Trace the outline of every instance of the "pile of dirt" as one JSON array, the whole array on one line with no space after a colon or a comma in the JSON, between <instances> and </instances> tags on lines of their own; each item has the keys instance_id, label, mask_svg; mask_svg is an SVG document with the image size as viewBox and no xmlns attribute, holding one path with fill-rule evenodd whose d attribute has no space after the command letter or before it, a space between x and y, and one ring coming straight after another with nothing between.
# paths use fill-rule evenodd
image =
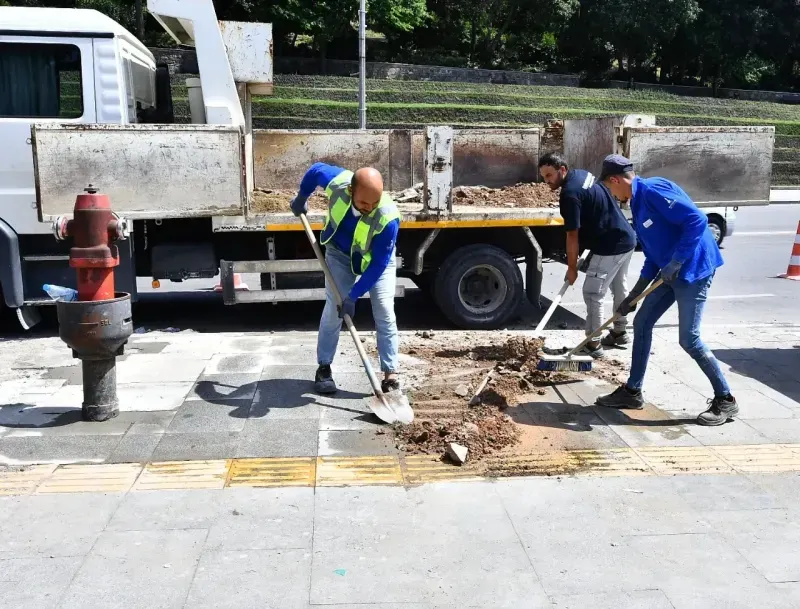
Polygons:
<instances>
[{"instance_id":1,"label":"pile of dirt","mask_svg":"<svg viewBox=\"0 0 800 609\"><path fill-rule=\"evenodd\" d=\"M557 191L552 191L545 183L521 183L516 185L499 188L490 188L481 186L469 187L457 187L453 189L453 205L459 205L490 207L527 208L553 208L558 206L559 195Z\"/></svg>"},{"instance_id":2,"label":"pile of dirt","mask_svg":"<svg viewBox=\"0 0 800 609\"><path fill-rule=\"evenodd\" d=\"M454 442L468 448L468 460L473 461L517 443L520 433L511 418L496 408L488 406L479 406L464 411L458 420L437 421L431 420L418 420L408 426L395 426L396 445L399 449L410 453L427 454L445 454L448 444Z\"/></svg>"},{"instance_id":3,"label":"pile of dirt","mask_svg":"<svg viewBox=\"0 0 800 609\"><path fill-rule=\"evenodd\" d=\"M285 213L290 211L290 203L297 193L293 191L283 190L274 190L254 188L251 204L251 211L254 213ZM318 211L325 211L327 208L327 201L324 195L321 191L316 191L309 199L309 210Z\"/></svg>"}]
</instances>

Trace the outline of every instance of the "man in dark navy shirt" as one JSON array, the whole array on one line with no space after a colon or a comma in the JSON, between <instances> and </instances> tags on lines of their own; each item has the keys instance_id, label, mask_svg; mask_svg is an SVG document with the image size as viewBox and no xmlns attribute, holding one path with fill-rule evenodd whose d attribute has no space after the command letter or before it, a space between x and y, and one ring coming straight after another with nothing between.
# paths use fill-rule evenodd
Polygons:
<instances>
[{"instance_id":1,"label":"man in dark navy shirt","mask_svg":"<svg viewBox=\"0 0 800 609\"><path fill-rule=\"evenodd\" d=\"M570 169L566 161L558 154L550 153L541 157L538 164L540 175L552 190L561 189L559 202L560 212L564 220L568 266L566 279L572 285L577 279L579 270L585 270L586 278L583 287L583 294L587 307L586 334L590 334L604 322L603 300L610 287L613 295L615 308L619 307L627 294L626 276L636 242L635 234L611 194L602 184L596 183L594 176L585 170ZM594 357L602 357L604 347L625 344L629 341L626 331L627 317L621 317L606 337L601 340L597 338L588 344L585 351ZM578 268L579 255L582 249L587 249L591 252L582 269Z\"/></svg>"}]
</instances>

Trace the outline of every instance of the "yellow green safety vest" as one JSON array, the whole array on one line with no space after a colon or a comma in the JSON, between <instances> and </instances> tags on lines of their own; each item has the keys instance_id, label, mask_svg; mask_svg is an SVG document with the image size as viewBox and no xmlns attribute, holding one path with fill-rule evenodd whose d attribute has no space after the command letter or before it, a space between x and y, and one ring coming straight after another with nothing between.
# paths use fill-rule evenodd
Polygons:
<instances>
[{"instance_id":1,"label":"yellow green safety vest","mask_svg":"<svg viewBox=\"0 0 800 609\"><path fill-rule=\"evenodd\" d=\"M364 273L372 260L370 249L374 236L381 233L390 222L402 218L394 202L388 194L383 193L378 206L368 215L362 215L356 226L351 247L351 269L354 274L359 275ZM352 181L353 171L344 171L331 180L325 191L328 201L328 210L320 240L323 245L327 244L333 237L340 223L350 211L352 202L348 189ZM357 258L360 258L360 269L354 268Z\"/></svg>"}]
</instances>

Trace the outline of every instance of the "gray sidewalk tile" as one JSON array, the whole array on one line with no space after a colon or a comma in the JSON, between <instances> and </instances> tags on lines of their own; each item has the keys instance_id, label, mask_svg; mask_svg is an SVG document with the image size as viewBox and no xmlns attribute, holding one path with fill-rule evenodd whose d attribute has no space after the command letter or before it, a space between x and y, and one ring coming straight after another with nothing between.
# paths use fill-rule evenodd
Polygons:
<instances>
[{"instance_id":1,"label":"gray sidewalk tile","mask_svg":"<svg viewBox=\"0 0 800 609\"><path fill-rule=\"evenodd\" d=\"M44 556L35 558L0 559L0 609L55 609L63 593L67 588L81 564L81 560L75 557L53 558Z\"/></svg>"},{"instance_id":2,"label":"gray sidewalk tile","mask_svg":"<svg viewBox=\"0 0 800 609\"><path fill-rule=\"evenodd\" d=\"M770 494L762 489L747 477L734 474L706 474L704 475L682 475L667 479L674 490L681 495L690 506L704 514L711 511L730 510L755 510L782 507Z\"/></svg>"},{"instance_id":3,"label":"gray sidewalk tile","mask_svg":"<svg viewBox=\"0 0 800 609\"><path fill-rule=\"evenodd\" d=\"M250 411L250 400L224 400L220 399L211 401L199 400L188 400L179 408L167 429L166 434L183 433L239 432L243 429Z\"/></svg>"},{"instance_id":4,"label":"gray sidewalk tile","mask_svg":"<svg viewBox=\"0 0 800 609\"><path fill-rule=\"evenodd\" d=\"M218 353L223 354L268 354L272 352L274 340L274 335L247 335L249 336L225 338L221 340L216 348Z\"/></svg>"},{"instance_id":5,"label":"gray sidewalk tile","mask_svg":"<svg viewBox=\"0 0 800 609\"><path fill-rule=\"evenodd\" d=\"M306 609L446 609L447 606L435 605L428 603L419 603L415 602L407 603L393 603L375 603L365 604L361 603L353 604L308 604Z\"/></svg>"},{"instance_id":6,"label":"gray sidewalk tile","mask_svg":"<svg viewBox=\"0 0 800 609\"><path fill-rule=\"evenodd\" d=\"M103 422L92 422L82 420L81 408L65 408L33 407L16 413L16 421L9 420L4 424L11 429L5 437L82 436L113 435L121 436L126 433L132 423L129 419L117 417ZM15 415L10 413L9 419Z\"/></svg>"},{"instance_id":7,"label":"gray sidewalk tile","mask_svg":"<svg viewBox=\"0 0 800 609\"><path fill-rule=\"evenodd\" d=\"M146 412L121 412L118 418L131 420L132 424L126 435L161 434L165 432L175 415L175 411L150 411Z\"/></svg>"},{"instance_id":8,"label":"gray sidewalk tile","mask_svg":"<svg viewBox=\"0 0 800 609\"><path fill-rule=\"evenodd\" d=\"M750 609L754 607L776 609L786 609L785 595L771 585L732 547L714 534L693 534L689 535L646 536L628 538L627 542L638 552L640 564L651 573L651 579L667 596L676 609L724 607L731 609Z\"/></svg>"},{"instance_id":9,"label":"gray sidewalk tile","mask_svg":"<svg viewBox=\"0 0 800 609\"><path fill-rule=\"evenodd\" d=\"M740 409L739 418L746 420L755 419L793 418L792 410L780 404L760 391L750 390L743 391L738 391L734 394Z\"/></svg>"},{"instance_id":10,"label":"gray sidewalk tile","mask_svg":"<svg viewBox=\"0 0 800 609\"><path fill-rule=\"evenodd\" d=\"M678 418L673 414L656 409L648 403L644 409L639 411L620 410L598 406L594 407L596 413L626 444L632 447L641 447L656 446L660 447L691 446L699 446L700 442L688 433L686 423L693 423L693 419L685 418Z\"/></svg>"},{"instance_id":11,"label":"gray sidewalk tile","mask_svg":"<svg viewBox=\"0 0 800 609\"><path fill-rule=\"evenodd\" d=\"M249 414L251 419L319 419L320 411L316 396L312 393L313 389L312 385L309 381L294 379L272 379L259 381Z\"/></svg>"},{"instance_id":12,"label":"gray sidewalk tile","mask_svg":"<svg viewBox=\"0 0 800 609\"><path fill-rule=\"evenodd\" d=\"M304 341L300 344L290 344L292 345L280 344L284 341L276 340L269 352L268 358L265 362L265 365L313 366L317 365L316 348L316 341ZM340 352L341 348L342 340L340 340ZM346 338L342 335L342 339Z\"/></svg>"},{"instance_id":13,"label":"gray sidewalk tile","mask_svg":"<svg viewBox=\"0 0 800 609\"><path fill-rule=\"evenodd\" d=\"M795 412L795 416L800 407L800 382L786 381L781 382L777 382L768 386L761 385L758 389L759 392L783 406Z\"/></svg>"},{"instance_id":14,"label":"gray sidewalk tile","mask_svg":"<svg viewBox=\"0 0 800 609\"><path fill-rule=\"evenodd\" d=\"M771 583L791 582L800 579L800 514L800 507L791 509L724 511L708 513L708 519L716 531Z\"/></svg>"},{"instance_id":15,"label":"gray sidewalk tile","mask_svg":"<svg viewBox=\"0 0 800 609\"><path fill-rule=\"evenodd\" d=\"M272 362L273 356L260 354L242 354L226 355L215 355L207 364L202 374L207 375L246 374L255 374L260 375L264 366Z\"/></svg>"},{"instance_id":16,"label":"gray sidewalk tile","mask_svg":"<svg viewBox=\"0 0 800 609\"><path fill-rule=\"evenodd\" d=\"M239 439L239 434L235 432L218 432L216 433L169 433L165 434L153 453L152 461L197 460L229 459L235 452Z\"/></svg>"},{"instance_id":17,"label":"gray sidewalk tile","mask_svg":"<svg viewBox=\"0 0 800 609\"><path fill-rule=\"evenodd\" d=\"M260 380L267 381L277 379L284 380L291 379L289 380L306 381L307 387L312 388L317 365L287 365L268 365L263 368L260 375Z\"/></svg>"},{"instance_id":18,"label":"gray sidewalk tile","mask_svg":"<svg viewBox=\"0 0 800 609\"><path fill-rule=\"evenodd\" d=\"M187 396L186 400L204 400L212 402L235 399L251 401L255 395L260 374L222 374L218 375L204 375L200 377L195 385Z\"/></svg>"},{"instance_id":19,"label":"gray sidewalk tile","mask_svg":"<svg viewBox=\"0 0 800 609\"><path fill-rule=\"evenodd\" d=\"M648 381L645 377L643 392L646 401L665 411L676 411L683 415L695 416L706 409L706 394L711 388L703 388L704 393L686 384L670 385L667 392L657 386L651 389L648 385Z\"/></svg>"},{"instance_id":20,"label":"gray sidewalk tile","mask_svg":"<svg viewBox=\"0 0 800 609\"><path fill-rule=\"evenodd\" d=\"M554 607L560 609L673 609L672 604L661 590L653 589L651 590L644 590L558 596L552 597Z\"/></svg>"},{"instance_id":21,"label":"gray sidewalk tile","mask_svg":"<svg viewBox=\"0 0 800 609\"><path fill-rule=\"evenodd\" d=\"M703 445L708 446L737 445L745 445L766 444L772 442L769 438L759 432L751 423L757 421L752 419L747 421L737 419L728 422L724 425L715 427L709 427L693 424L686 425L686 430Z\"/></svg>"},{"instance_id":22,"label":"gray sidewalk tile","mask_svg":"<svg viewBox=\"0 0 800 609\"><path fill-rule=\"evenodd\" d=\"M129 432L120 441L105 461L107 463L146 463L152 460L152 456L155 450L162 438L163 434L148 433L146 434L133 434Z\"/></svg>"},{"instance_id":23,"label":"gray sidewalk tile","mask_svg":"<svg viewBox=\"0 0 800 609\"><path fill-rule=\"evenodd\" d=\"M223 491L219 490L196 489L188 490L139 491L133 493L128 493L122 500L107 527L107 531L120 531L186 529L208 529L218 518L222 509L221 504Z\"/></svg>"},{"instance_id":24,"label":"gray sidewalk tile","mask_svg":"<svg viewBox=\"0 0 800 609\"><path fill-rule=\"evenodd\" d=\"M148 411L170 411L178 408L182 403L194 384L195 377L187 381L179 382L164 382L119 384L117 390L121 411L143 412Z\"/></svg>"},{"instance_id":25,"label":"gray sidewalk tile","mask_svg":"<svg viewBox=\"0 0 800 609\"><path fill-rule=\"evenodd\" d=\"M255 609L259 608L308 609L308 587L311 565L311 553L306 550L248 550L244 551L212 551L203 553L185 604L186 609Z\"/></svg>"},{"instance_id":26,"label":"gray sidewalk tile","mask_svg":"<svg viewBox=\"0 0 800 609\"><path fill-rule=\"evenodd\" d=\"M138 383L169 383L195 381L209 362L202 359L178 358L172 355L162 353L154 355L142 354L134 354L117 364L117 380L119 384Z\"/></svg>"},{"instance_id":27,"label":"gray sidewalk tile","mask_svg":"<svg viewBox=\"0 0 800 609\"><path fill-rule=\"evenodd\" d=\"M19 506L24 501L24 497L20 496L0 496L0 526L3 521L11 517ZM2 472L1 468L0 472Z\"/></svg>"},{"instance_id":28,"label":"gray sidewalk tile","mask_svg":"<svg viewBox=\"0 0 800 609\"><path fill-rule=\"evenodd\" d=\"M310 488L285 488L275 489L231 488L225 490L219 502L219 515L210 528L206 546L207 550L218 551L281 550L294 549L311 550L314 527L314 490Z\"/></svg>"},{"instance_id":29,"label":"gray sidewalk tile","mask_svg":"<svg viewBox=\"0 0 800 609\"><path fill-rule=\"evenodd\" d=\"M772 498L775 504L771 507L795 508L800 506L800 473L796 472L788 472L777 474L750 474L745 477L755 484Z\"/></svg>"},{"instance_id":30,"label":"gray sidewalk tile","mask_svg":"<svg viewBox=\"0 0 800 609\"><path fill-rule=\"evenodd\" d=\"M84 435L82 436L61 436L12 438L6 437L0 438L0 464L7 463L33 463L52 462L63 463L102 462L108 458L121 440L122 436L114 435Z\"/></svg>"},{"instance_id":31,"label":"gray sidewalk tile","mask_svg":"<svg viewBox=\"0 0 800 609\"><path fill-rule=\"evenodd\" d=\"M316 456L318 448L318 420L311 418L290 418L286 419L251 419L247 421L243 430L240 434L235 454L237 458L259 457L263 458L272 457Z\"/></svg>"},{"instance_id":32,"label":"gray sidewalk tile","mask_svg":"<svg viewBox=\"0 0 800 609\"><path fill-rule=\"evenodd\" d=\"M0 524L0 558L36 558L41 556L70 557L81 557L87 553L110 519L121 499L119 495L83 493L76 494L36 495L25 497L13 514Z\"/></svg>"},{"instance_id":33,"label":"gray sidewalk tile","mask_svg":"<svg viewBox=\"0 0 800 609\"><path fill-rule=\"evenodd\" d=\"M625 443L592 409L586 408L580 413L563 413L557 414L550 411L536 411L538 404L524 404L521 413L514 408L509 408L507 413L520 427L522 436L521 441L524 446L530 446L533 450L550 448L558 450L573 450L619 448L626 447Z\"/></svg>"},{"instance_id":34,"label":"gray sidewalk tile","mask_svg":"<svg viewBox=\"0 0 800 609\"><path fill-rule=\"evenodd\" d=\"M377 434L375 429L365 429L363 430L327 431L319 431L318 455L321 457L326 456L359 456L392 455L397 454L397 450L389 434Z\"/></svg>"},{"instance_id":35,"label":"gray sidewalk tile","mask_svg":"<svg viewBox=\"0 0 800 609\"><path fill-rule=\"evenodd\" d=\"M203 530L170 530L166 531L147 531L107 532L102 534L83 564L64 597L59 609L106 609L110 607L123 607L127 609L182 609L193 578L207 532Z\"/></svg>"},{"instance_id":36,"label":"gray sidewalk tile","mask_svg":"<svg viewBox=\"0 0 800 609\"><path fill-rule=\"evenodd\" d=\"M320 406L320 419L319 428L324 431L365 430L375 429L376 425L382 424L368 407L367 402L372 394L358 394L366 397L343 397L338 395L321 397L316 398Z\"/></svg>"}]
</instances>

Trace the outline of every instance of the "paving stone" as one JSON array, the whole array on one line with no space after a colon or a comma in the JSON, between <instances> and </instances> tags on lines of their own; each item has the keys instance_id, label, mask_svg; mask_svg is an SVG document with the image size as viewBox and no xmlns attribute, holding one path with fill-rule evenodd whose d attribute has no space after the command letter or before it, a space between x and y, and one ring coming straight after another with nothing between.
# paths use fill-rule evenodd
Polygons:
<instances>
[{"instance_id":1,"label":"paving stone","mask_svg":"<svg viewBox=\"0 0 800 609\"><path fill-rule=\"evenodd\" d=\"M217 353L222 354L268 354L272 353L274 340L274 335L247 335L249 336L225 338L218 342Z\"/></svg>"},{"instance_id":2,"label":"paving stone","mask_svg":"<svg viewBox=\"0 0 800 609\"><path fill-rule=\"evenodd\" d=\"M171 422L175 415L175 411L147 411L145 412L121 412L118 418L131 420L132 424L126 435L153 434L163 434Z\"/></svg>"},{"instance_id":3,"label":"paving stone","mask_svg":"<svg viewBox=\"0 0 800 609\"><path fill-rule=\"evenodd\" d=\"M756 420L745 421L737 419L722 426L712 427L707 427L699 425L687 425L685 430L705 446L738 445L745 445L766 444L773 441L757 431L750 423Z\"/></svg>"},{"instance_id":4,"label":"paving stone","mask_svg":"<svg viewBox=\"0 0 800 609\"><path fill-rule=\"evenodd\" d=\"M203 530L171 530L167 531L132 531L103 533L84 562L61 603L60 609L106 609L110 607L124 607L128 609L182 609L193 578L207 532Z\"/></svg>"},{"instance_id":5,"label":"paving stone","mask_svg":"<svg viewBox=\"0 0 800 609\"><path fill-rule=\"evenodd\" d=\"M193 582L186 600L186 606L195 609L234 609L264 607L272 607L284 609L307 609L308 603L307 589L311 566L311 553L305 550L248 550L244 551L212 551L203 553Z\"/></svg>"},{"instance_id":6,"label":"paving stone","mask_svg":"<svg viewBox=\"0 0 800 609\"><path fill-rule=\"evenodd\" d=\"M120 501L120 496L95 493L35 495L25 497L13 514L0 524L0 559L37 558L41 556L72 557L79 559L88 552L110 519Z\"/></svg>"},{"instance_id":7,"label":"paving stone","mask_svg":"<svg viewBox=\"0 0 800 609\"><path fill-rule=\"evenodd\" d=\"M58 380L62 380L64 385L82 385L82 381L83 377L82 372L82 366L78 364L68 366L52 367L48 368L42 378Z\"/></svg>"},{"instance_id":8,"label":"paving stone","mask_svg":"<svg viewBox=\"0 0 800 609\"><path fill-rule=\"evenodd\" d=\"M792 410L780 404L763 393L759 391L752 390L736 391L735 396L740 409L739 418L744 420L757 419L762 419L793 418Z\"/></svg>"},{"instance_id":9,"label":"paving stone","mask_svg":"<svg viewBox=\"0 0 800 609\"><path fill-rule=\"evenodd\" d=\"M131 424L129 420L117 418L102 422L92 422L82 420L81 409L66 408L34 407L22 409L10 415L8 420L3 422L4 426L10 428L7 437L77 436L114 435L120 436L126 433ZM12 422L11 417L17 417Z\"/></svg>"},{"instance_id":10,"label":"paving stone","mask_svg":"<svg viewBox=\"0 0 800 609\"><path fill-rule=\"evenodd\" d=\"M695 416L706 408L706 398L704 394L683 383L676 385L670 385L667 392L657 386L652 389L648 386L648 381L646 377L643 392L646 401L663 410L670 411L678 411L683 415L688 413L688 416Z\"/></svg>"},{"instance_id":11,"label":"paving stone","mask_svg":"<svg viewBox=\"0 0 800 609\"><path fill-rule=\"evenodd\" d=\"M784 473L768 474L761 473L744 476L765 492L773 499L774 503L773 507L793 508L800 505L800 473L796 472L788 472Z\"/></svg>"},{"instance_id":12,"label":"paving stone","mask_svg":"<svg viewBox=\"0 0 800 609\"><path fill-rule=\"evenodd\" d=\"M650 590L642 590L604 593L582 594L552 597L552 601L557 609L606 609L674 609L667 596L660 590L652 589Z\"/></svg>"},{"instance_id":13,"label":"paving stone","mask_svg":"<svg viewBox=\"0 0 800 609\"><path fill-rule=\"evenodd\" d=\"M770 584L731 546L715 535L709 534L628 537L626 541L638 554L640 565L650 573L651 578L667 596L676 609L723 607L731 609L760 608L785 609L785 596ZM697 584L700 577L702 585Z\"/></svg>"},{"instance_id":14,"label":"paving stone","mask_svg":"<svg viewBox=\"0 0 800 609\"><path fill-rule=\"evenodd\" d=\"M10 559L0 560L0 585L3 591L0 595L0 609L55 609L61 596L68 586L81 564L80 560L73 557L55 558L45 557Z\"/></svg>"},{"instance_id":15,"label":"paving stone","mask_svg":"<svg viewBox=\"0 0 800 609\"><path fill-rule=\"evenodd\" d=\"M368 407L367 402L370 396L359 393L340 392L333 396L318 396L317 400L320 406L320 430L328 431L361 430L373 430L382 423Z\"/></svg>"},{"instance_id":16,"label":"paving stone","mask_svg":"<svg viewBox=\"0 0 800 609\"><path fill-rule=\"evenodd\" d=\"M18 465L40 463L71 463L92 462L97 463L105 461L120 442L122 437L118 435L82 435L80 436L60 436L0 438L0 464Z\"/></svg>"},{"instance_id":17,"label":"paving stone","mask_svg":"<svg viewBox=\"0 0 800 609\"><path fill-rule=\"evenodd\" d=\"M0 495L0 523L9 518L23 501L23 497L17 496L4 496ZM2 473L1 469L0 473Z\"/></svg>"},{"instance_id":18,"label":"paving stone","mask_svg":"<svg viewBox=\"0 0 800 609\"><path fill-rule=\"evenodd\" d=\"M310 550L312 546L314 513L314 488L288 488L229 488L224 491L220 499L218 516L210 528L206 545L207 550L216 551L279 550L295 549Z\"/></svg>"},{"instance_id":19,"label":"paving stone","mask_svg":"<svg viewBox=\"0 0 800 609\"><path fill-rule=\"evenodd\" d=\"M355 431L319 431L318 456L359 456L392 455L397 454L397 450L390 438L390 434L379 435L373 430L359 430Z\"/></svg>"},{"instance_id":20,"label":"paving stone","mask_svg":"<svg viewBox=\"0 0 800 609\"><path fill-rule=\"evenodd\" d=\"M117 364L117 379L119 384L138 383L170 383L196 381L209 361L197 358L177 358L173 355L163 353L154 355L144 354L136 354Z\"/></svg>"},{"instance_id":21,"label":"paving stone","mask_svg":"<svg viewBox=\"0 0 800 609\"><path fill-rule=\"evenodd\" d=\"M292 379L273 379L259 381L249 414L250 419L319 419L320 410L316 395L312 393L313 389L312 385L309 381Z\"/></svg>"},{"instance_id":22,"label":"paving stone","mask_svg":"<svg viewBox=\"0 0 800 609\"><path fill-rule=\"evenodd\" d=\"M200 377L186 399L191 400L199 399L212 402L236 399L251 401L255 395L260 374L224 374L222 375L205 375Z\"/></svg>"},{"instance_id":23,"label":"paving stone","mask_svg":"<svg viewBox=\"0 0 800 609\"><path fill-rule=\"evenodd\" d=\"M216 400L212 401L198 400L187 400L177 411L167 430L167 434L182 433L238 432L243 429L250 411L250 400Z\"/></svg>"},{"instance_id":24,"label":"paving stone","mask_svg":"<svg viewBox=\"0 0 800 609\"><path fill-rule=\"evenodd\" d=\"M717 475L713 474L704 475L683 475L668 479L674 490L680 494L690 506L701 512L728 510L756 509L765 509L781 507L773 497L745 476L730 474Z\"/></svg>"},{"instance_id":25,"label":"paving stone","mask_svg":"<svg viewBox=\"0 0 800 609\"><path fill-rule=\"evenodd\" d=\"M135 412L158 411L167 411L177 409L183 402L186 396L193 386L195 378L189 381L175 382L119 384L117 390L121 412L130 411Z\"/></svg>"},{"instance_id":26,"label":"paving stone","mask_svg":"<svg viewBox=\"0 0 800 609\"><path fill-rule=\"evenodd\" d=\"M508 409L508 413L521 428L520 451L526 451L621 448L626 446L625 442L600 418L589 408L584 407L582 412L566 412L557 414L550 411L537 411L539 404L524 404L523 408L524 416L513 407Z\"/></svg>"},{"instance_id":27,"label":"paving stone","mask_svg":"<svg viewBox=\"0 0 800 609\"><path fill-rule=\"evenodd\" d=\"M186 490L139 491L125 495L107 527L107 531L131 531L189 529L208 529L221 514L221 503L223 491L219 490L194 489Z\"/></svg>"},{"instance_id":28,"label":"paving stone","mask_svg":"<svg viewBox=\"0 0 800 609\"><path fill-rule=\"evenodd\" d=\"M163 434L151 433L127 433L120 441L105 461L107 463L146 463L152 460L152 456L156 448L162 439Z\"/></svg>"},{"instance_id":29,"label":"paving stone","mask_svg":"<svg viewBox=\"0 0 800 609\"><path fill-rule=\"evenodd\" d=\"M598 406L594 407L596 413L626 444L632 447L640 447L657 446L664 447L687 446L700 446L700 442L688 432L686 423L694 424L694 418L675 418L669 413L660 410L647 403L644 409L639 411L625 410L620 410Z\"/></svg>"},{"instance_id":30,"label":"paving stone","mask_svg":"<svg viewBox=\"0 0 800 609\"><path fill-rule=\"evenodd\" d=\"M316 364L312 365L277 365L266 365L261 372L260 380L265 381L270 381L274 379L304 381L308 383L308 387L312 387L317 366Z\"/></svg>"},{"instance_id":31,"label":"paving stone","mask_svg":"<svg viewBox=\"0 0 800 609\"><path fill-rule=\"evenodd\" d=\"M293 418L291 419L252 419L247 421L239 437L239 442L234 455L238 458L251 458L313 456L317 456L318 444L318 421L310 418Z\"/></svg>"},{"instance_id":32,"label":"paving stone","mask_svg":"<svg viewBox=\"0 0 800 609\"><path fill-rule=\"evenodd\" d=\"M264 366L272 362L272 357L270 356L255 354L236 354L232 355L215 355L207 364L204 371L204 375L247 374L253 374L260 375Z\"/></svg>"},{"instance_id":33,"label":"paving stone","mask_svg":"<svg viewBox=\"0 0 800 609\"><path fill-rule=\"evenodd\" d=\"M800 520L800 509L739 510L711 512L707 515L715 530L770 582L775 583L797 581L800 570Z\"/></svg>"},{"instance_id":34,"label":"paving stone","mask_svg":"<svg viewBox=\"0 0 800 609\"><path fill-rule=\"evenodd\" d=\"M210 460L230 458L235 453L239 438L239 434L235 432L219 432L215 433L166 433L152 455L152 461Z\"/></svg>"}]
</instances>

